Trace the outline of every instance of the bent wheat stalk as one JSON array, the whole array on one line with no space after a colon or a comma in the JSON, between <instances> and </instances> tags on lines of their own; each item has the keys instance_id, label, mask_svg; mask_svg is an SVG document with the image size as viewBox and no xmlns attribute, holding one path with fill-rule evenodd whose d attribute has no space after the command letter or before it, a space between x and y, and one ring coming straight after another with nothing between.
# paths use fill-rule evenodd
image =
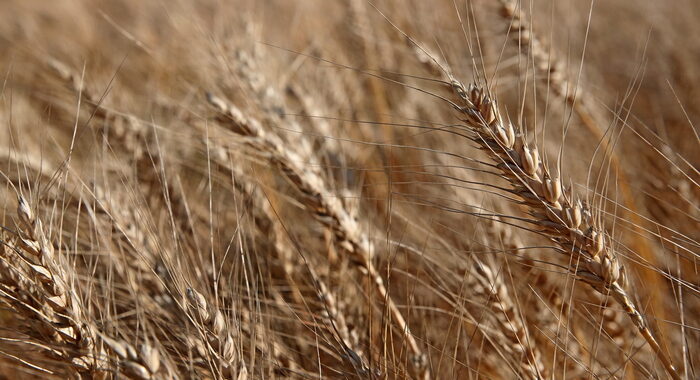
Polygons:
<instances>
[{"instance_id":1,"label":"bent wheat stalk","mask_svg":"<svg viewBox=\"0 0 700 380\"><path fill-rule=\"evenodd\" d=\"M522 133L517 133L512 123L504 120L497 108L496 102L485 88L474 85L466 87L454 78L450 85L460 101L453 105L463 116L463 121L472 138L491 158L500 170L502 175L513 187L512 192L520 197L525 205L529 206L531 215L544 234L559 245L561 252L569 256L568 271L603 295L611 295L624 309L633 323L661 361L669 375L674 379L681 379L670 358L663 350L645 322L643 317L625 289L626 280L624 267L619 261L610 239L601 226L601 222L590 214L580 199L571 191L563 191L560 179L540 157L537 148L528 143Z\"/></svg>"}]
</instances>

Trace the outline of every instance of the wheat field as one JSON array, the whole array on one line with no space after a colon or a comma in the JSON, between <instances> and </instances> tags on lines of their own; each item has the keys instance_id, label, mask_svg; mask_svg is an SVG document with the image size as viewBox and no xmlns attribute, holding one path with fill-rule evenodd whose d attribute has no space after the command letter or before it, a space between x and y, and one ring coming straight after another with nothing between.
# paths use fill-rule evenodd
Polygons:
<instances>
[{"instance_id":1,"label":"wheat field","mask_svg":"<svg viewBox=\"0 0 700 380\"><path fill-rule=\"evenodd\" d=\"M0 263L0 379L700 379L700 142L697 125L700 121L700 1L629 0L287 0L0 0L0 172L2 209Z\"/></svg>"}]
</instances>

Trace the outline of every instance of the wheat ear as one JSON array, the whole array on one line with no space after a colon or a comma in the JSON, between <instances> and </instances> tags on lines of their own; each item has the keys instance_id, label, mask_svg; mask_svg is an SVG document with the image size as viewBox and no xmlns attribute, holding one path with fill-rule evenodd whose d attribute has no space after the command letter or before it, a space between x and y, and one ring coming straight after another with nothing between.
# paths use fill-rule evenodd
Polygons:
<instances>
[{"instance_id":1,"label":"wheat ear","mask_svg":"<svg viewBox=\"0 0 700 380\"><path fill-rule=\"evenodd\" d=\"M141 380L152 379L160 367L160 356L158 350L144 343L139 352L123 342L116 341L101 333L94 323L86 314L84 306L69 284L70 279L69 268L55 254L55 250L44 229L43 224L24 197L18 196L18 206L19 226L21 231L13 242L7 240L4 245L9 249L3 249L3 269L11 271L3 273L4 282L14 277L13 288L2 286L2 297L16 309L30 316L29 321L36 327L28 334L42 340L51 339L43 345L51 355L66 363L78 372L95 376L103 376L115 369L114 363L130 377ZM98 342L107 346L114 355L110 356Z\"/></svg>"},{"instance_id":2,"label":"wheat ear","mask_svg":"<svg viewBox=\"0 0 700 380\"><path fill-rule=\"evenodd\" d=\"M200 332L204 337L207 345L206 350L214 355L220 362L223 370L227 371L231 375L235 374L235 378L239 379L247 377L248 371L240 356L233 337L228 326L229 322L218 308L208 301L206 297L191 287L188 287L185 292L189 307L192 313L191 317L200 330ZM206 351L201 355L206 358Z\"/></svg>"},{"instance_id":3,"label":"wheat ear","mask_svg":"<svg viewBox=\"0 0 700 380\"><path fill-rule=\"evenodd\" d=\"M600 145L600 150L609 156L610 168L617 176L616 182L620 190L621 200L626 209L624 212L636 234L641 237L647 235L642 227L642 219L637 211L638 207L627 176L618 156L610 146L600 122L593 116L601 112L593 112L593 106L589 99L594 99L591 95L577 87L570 91L570 81L564 70L564 65L561 60L551 47L547 49L542 41L534 31L529 19L518 4L518 0L499 0L501 4L501 14L504 19L509 22L509 36L511 41L518 46L520 54L530 53L535 70L543 77L547 78L547 85L555 96L565 101L574 111L582 123ZM661 264L659 259L654 253L648 241L644 239L633 239L631 244L639 255L652 263ZM658 275L644 268L641 273L645 281L650 283L653 288L663 286ZM664 319L664 308L660 298L652 293L651 298L659 313L659 318Z\"/></svg>"},{"instance_id":4,"label":"wheat ear","mask_svg":"<svg viewBox=\"0 0 700 380\"><path fill-rule=\"evenodd\" d=\"M238 108L211 94L207 94L208 101L220 114L218 122L231 126L234 132L253 139L248 143L267 154L269 159L302 194L300 199L314 214L319 221L331 229L340 248L351 257L353 262L365 270L380 295L385 301L394 321L404 337L412 355L411 363L422 379L430 379L430 373L427 364L427 359L411 332L403 315L388 293L381 276L372 262L372 244L356 222L344 209L340 201L336 198L328 196L329 191L323 179L314 173L299 165L303 161L298 154L290 149L275 135L266 132L257 120L246 118Z\"/></svg>"},{"instance_id":5,"label":"wheat ear","mask_svg":"<svg viewBox=\"0 0 700 380\"><path fill-rule=\"evenodd\" d=\"M491 158L500 170L503 177L512 184L514 193L529 207L536 224L542 228L542 232L559 245L561 252L569 256L569 271L603 295L611 295L625 310L633 323L662 362L670 376L676 380L680 377L670 358L662 349L624 287L626 281L624 268L618 259L610 240L596 219L589 215L584 215L585 210L582 202L571 190L569 194L562 190L561 181L540 158L537 148L530 145L521 133L517 133L513 124L502 117L496 103L487 90L475 85L466 87L456 80L452 80L451 87L459 99L459 104L453 104L463 117L463 121L472 138Z\"/></svg>"},{"instance_id":6,"label":"wheat ear","mask_svg":"<svg viewBox=\"0 0 700 380\"><path fill-rule=\"evenodd\" d=\"M66 268L56 256L53 245L46 233L42 222L36 215L25 198L20 195L18 201L19 230L13 239L4 241L3 258L5 267L12 271L5 275L5 279L14 279L12 288L4 287L2 295L7 302L22 313L30 316L30 320L35 327L30 335L41 340L50 339L46 343L59 345L49 350L50 354L66 362L78 371L92 371L99 367L104 367L95 345L95 336L91 324L86 318L81 302L72 290Z\"/></svg>"},{"instance_id":7,"label":"wheat ear","mask_svg":"<svg viewBox=\"0 0 700 380\"><path fill-rule=\"evenodd\" d=\"M275 254L282 262L282 267L287 281L297 302L303 303L303 297L297 283L294 279L294 270L293 259L296 255L293 245L286 236L287 232L272 207L270 202L257 186L247 181L246 176L240 168L232 163L224 148L219 146L211 146L217 153L211 155L212 161L217 164L218 168L228 173L230 177L235 178L234 185L235 190L248 198L250 205L249 209L252 215L255 225L266 238L274 243ZM350 329L335 297L326 284L309 262L307 268L318 296L324 307L323 318L330 330L336 332L340 340L345 357L359 373L368 373L367 362L357 344L356 340L351 338Z\"/></svg>"},{"instance_id":8,"label":"wheat ear","mask_svg":"<svg viewBox=\"0 0 700 380\"><path fill-rule=\"evenodd\" d=\"M84 101L92 107L92 120L101 124L101 129L112 146L116 146L131 153L133 159L130 163L135 170L139 184L143 185L142 192L143 196L156 198L161 192L165 204L175 228L190 229L191 224L189 220L187 202L179 191L178 187L173 178L166 176L165 169L166 160L158 146L152 150L145 145L156 139L155 131L149 131L144 123L133 115L111 112L102 106L103 99L92 92L84 82L84 79L68 66L58 60L50 58L46 61L50 69L73 91L80 94Z\"/></svg>"},{"instance_id":9,"label":"wheat ear","mask_svg":"<svg viewBox=\"0 0 700 380\"><path fill-rule=\"evenodd\" d=\"M546 377L545 371L540 352L531 340L526 326L518 313L514 302L506 286L492 269L474 257L472 283L472 289L476 294L480 294L487 300L487 304L494 312L494 316L499 326L499 330L508 342L507 348L514 354L523 357L519 360L522 376L529 379L540 379Z\"/></svg>"},{"instance_id":10,"label":"wheat ear","mask_svg":"<svg viewBox=\"0 0 700 380\"><path fill-rule=\"evenodd\" d=\"M217 152L210 157L219 169L227 173L230 177L235 178L234 185L235 190L248 198L249 208L256 226L265 237L274 243L275 255L281 260L286 279L298 302L303 303L303 296L294 278L293 264L292 260L296 253L293 246L285 236L287 232L272 207L269 201L256 186L248 182L241 168L231 162L231 158L226 154L226 149L220 146L215 145L210 148ZM336 332L341 345L344 359L361 375L371 373L362 351L358 346L357 340L351 337L350 330L338 302L325 283L309 262L307 268L318 296L323 305L323 319L331 331Z\"/></svg>"},{"instance_id":11,"label":"wheat ear","mask_svg":"<svg viewBox=\"0 0 700 380\"><path fill-rule=\"evenodd\" d=\"M334 295L323 280L316 272L311 263L307 263L307 269L315 286L317 294L324 307L323 318L331 331L336 332L346 358L359 374L368 374L370 370L367 365L367 361L363 356L362 351L351 337L349 328L344 315ZM263 231L274 244L278 256L284 260L284 270L289 282L293 284L292 271L290 260L295 255L292 245L287 242L285 237L287 233L269 202L260 191L254 189L248 192L255 210L260 210L260 215L256 216L256 224L260 226L268 225ZM262 217L266 220L257 220Z\"/></svg>"}]
</instances>

